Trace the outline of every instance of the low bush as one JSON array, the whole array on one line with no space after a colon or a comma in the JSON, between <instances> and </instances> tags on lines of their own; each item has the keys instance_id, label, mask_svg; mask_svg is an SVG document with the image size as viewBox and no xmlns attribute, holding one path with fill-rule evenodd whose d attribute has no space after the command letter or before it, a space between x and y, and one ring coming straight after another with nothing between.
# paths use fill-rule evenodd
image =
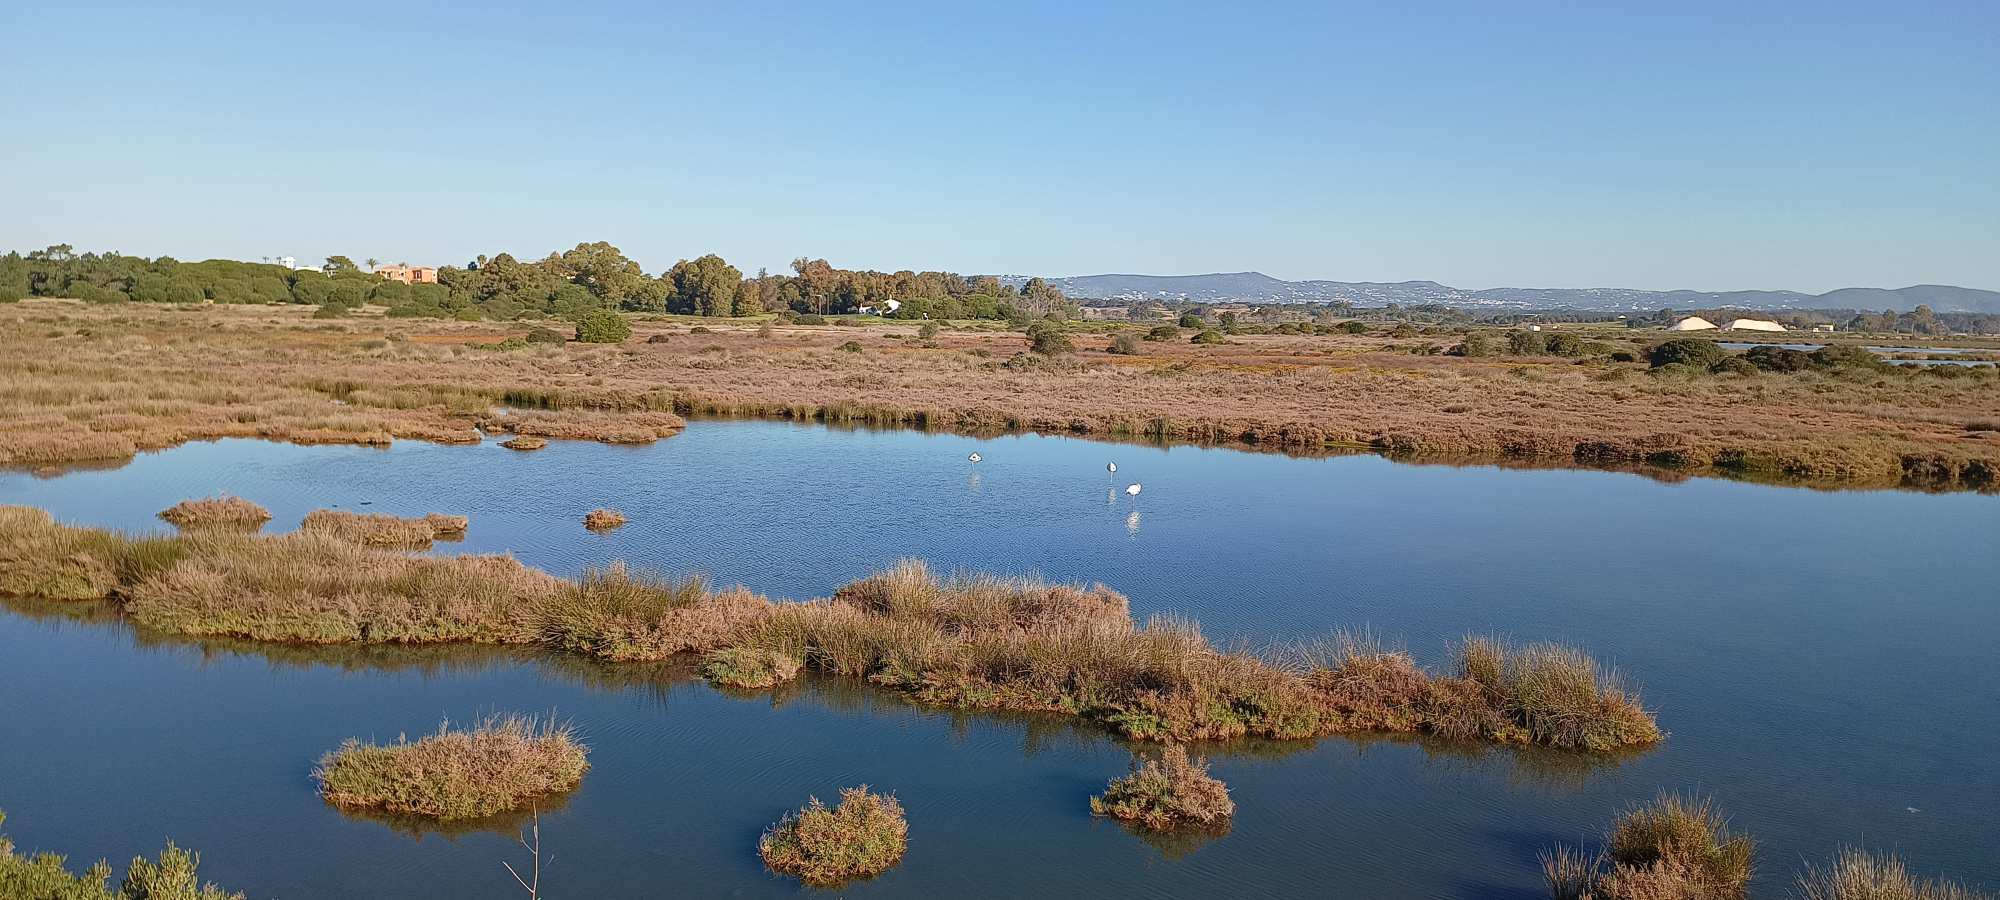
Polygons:
<instances>
[{"instance_id":1,"label":"low bush","mask_svg":"<svg viewBox=\"0 0 2000 900\"><path fill-rule=\"evenodd\" d=\"M1787 373L1803 371L1813 367L1812 358L1809 353L1782 347L1766 345L1751 348L1743 354L1742 359L1759 370L1770 372Z\"/></svg>"},{"instance_id":2,"label":"low bush","mask_svg":"<svg viewBox=\"0 0 2000 900\"><path fill-rule=\"evenodd\" d=\"M12 841L0 834L0 896L20 900L243 900L243 894L227 892L211 883L201 883L198 878L199 854L179 848L169 840L156 862L142 857L133 858L117 894L109 891L106 886L113 870L102 860L78 874L69 873L64 855L43 852L32 856L16 855ZM4 824L5 814L0 811L0 824Z\"/></svg>"},{"instance_id":3,"label":"low bush","mask_svg":"<svg viewBox=\"0 0 2000 900\"><path fill-rule=\"evenodd\" d=\"M1038 320L1029 326L1027 334L1032 352L1045 356L1055 356L1074 352L1074 344L1059 325L1043 320Z\"/></svg>"},{"instance_id":4,"label":"low bush","mask_svg":"<svg viewBox=\"0 0 2000 900\"><path fill-rule=\"evenodd\" d=\"M840 344L836 348L838 351L850 353L859 353L863 352L863 346L856 341L850 340Z\"/></svg>"},{"instance_id":5,"label":"low bush","mask_svg":"<svg viewBox=\"0 0 2000 900\"><path fill-rule=\"evenodd\" d=\"M353 738L322 759L314 775L324 799L335 806L451 821L481 818L528 807L538 799L575 789L588 769L587 752L567 727L519 716L493 717L468 730L454 730L445 722L436 733L412 742L401 739L390 745L365 744Z\"/></svg>"},{"instance_id":6,"label":"low bush","mask_svg":"<svg viewBox=\"0 0 2000 900\"><path fill-rule=\"evenodd\" d=\"M1180 336L1180 328L1173 325L1159 325L1149 330L1145 335L1145 340L1157 342L1175 340Z\"/></svg>"},{"instance_id":7,"label":"low bush","mask_svg":"<svg viewBox=\"0 0 2000 900\"><path fill-rule=\"evenodd\" d=\"M939 327L935 322L927 321L919 328L918 334L919 338L925 340L931 340L937 337L940 331Z\"/></svg>"},{"instance_id":8,"label":"low bush","mask_svg":"<svg viewBox=\"0 0 2000 900\"><path fill-rule=\"evenodd\" d=\"M537 327L530 330L524 339L527 344L562 344L567 342L568 338L557 330L545 327Z\"/></svg>"},{"instance_id":9,"label":"low bush","mask_svg":"<svg viewBox=\"0 0 2000 900\"><path fill-rule=\"evenodd\" d=\"M1360 335L1369 333L1369 327L1363 322L1356 320L1347 320L1333 326L1337 331L1351 335Z\"/></svg>"},{"instance_id":10,"label":"low bush","mask_svg":"<svg viewBox=\"0 0 2000 900\"><path fill-rule=\"evenodd\" d=\"M575 340L586 343L619 343L630 337L632 333L631 325L624 317L610 310L592 309L583 312L576 317Z\"/></svg>"},{"instance_id":11,"label":"low bush","mask_svg":"<svg viewBox=\"0 0 2000 900\"><path fill-rule=\"evenodd\" d=\"M1727 351L1714 341L1705 339L1685 338L1665 341L1648 350L1647 359L1652 367L1659 368L1678 363L1686 364L1705 370L1727 355Z\"/></svg>"},{"instance_id":12,"label":"low bush","mask_svg":"<svg viewBox=\"0 0 2000 900\"><path fill-rule=\"evenodd\" d=\"M813 797L807 806L787 816L766 832L759 841L760 856L772 871L797 877L815 887L831 887L881 874L898 863L907 849L908 828L904 811L893 795L871 794L866 785L842 791L840 804L830 809Z\"/></svg>"},{"instance_id":13,"label":"low bush","mask_svg":"<svg viewBox=\"0 0 2000 900\"><path fill-rule=\"evenodd\" d=\"M503 447L520 451L530 451L542 449L547 446L547 441L538 437L518 435L500 443Z\"/></svg>"},{"instance_id":14,"label":"low bush","mask_svg":"<svg viewBox=\"0 0 2000 900\"><path fill-rule=\"evenodd\" d=\"M271 518L269 511L254 502L231 496L217 496L209 498L185 500L159 513L158 517L182 529L207 527L259 528Z\"/></svg>"},{"instance_id":15,"label":"low bush","mask_svg":"<svg viewBox=\"0 0 2000 900\"><path fill-rule=\"evenodd\" d=\"M705 653L730 646L771 614L775 604L740 587L712 592L703 578L669 579L632 572L620 562L604 569L591 569L537 605L534 628L539 641L550 647L614 661L658 661L683 653Z\"/></svg>"},{"instance_id":16,"label":"low bush","mask_svg":"<svg viewBox=\"0 0 2000 900\"><path fill-rule=\"evenodd\" d=\"M1190 339L1190 343L1198 345L1218 345L1226 342L1224 337L1219 331L1208 329L1200 332Z\"/></svg>"},{"instance_id":17,"label":"low bush","mask_svg":"<svg viewBox=\"0 0 2000 900\"><path fill-rule=\"evenodd\" d=\"M824 316L816 314L801 314L796 316L794 320L796 324L803 325L826 325L827 321Z\"/></svg>"},{"instance_id":18,"label":"low bush","mask_svg":"<svg viewBox=\"0 0 2000 900\"><path fill-rule=\"evenodd\" d=\"M1178 328L1189 329L1202 329L1206 328L1206 324L1201 317L1193 313L1185 313L1178 318Z\"/></svg>"},{"instance_id":19,"label":"low bush","mask_svg":"<svg viewBox=\"0 0 2000 900\"><path fill-rule=\"evenodd\" d=\"M1092 797L1090 803L1093 813L1132 822L1146 828L1162 831L1188 826L1213 826L1225 822L1234 814L1234 804L1224 783L1208 775L1207 760L1191 760L1182 745L1170 745L1163 753L1161 759L1134 766L1129 775L1112 781L1103 795Z\"/></svg>"},{"instance_id":20,"label":"low bush","mask_svg":"<svg viewBox=\"0 0 2000 900\"><path fill-rule=\"evenodd\" d=\"M1139 351L1139 336L1131 332L1121 332L1113 338L1107 349L1109 353L1124 355L1136 355Z\"/></svg>"}]
</instances>

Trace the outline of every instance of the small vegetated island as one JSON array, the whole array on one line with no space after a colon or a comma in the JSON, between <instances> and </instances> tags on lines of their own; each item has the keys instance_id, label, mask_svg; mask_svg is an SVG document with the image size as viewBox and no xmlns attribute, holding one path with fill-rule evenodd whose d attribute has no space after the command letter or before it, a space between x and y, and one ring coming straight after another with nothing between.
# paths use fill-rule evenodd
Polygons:
<instances>
[{"instance_id":1,"label":"small vegetated island","mask_svg":"<svg viewBox=\"0 0 2000 900\"><path fill-rule=\"evenodd\" d=\"M322 759L314 775L325 801L341 808L427 818L446 822L479 819L528 808L537 802L576 789L588 769L587 750L566 726L519 716L495 716L464 730L443 723L437 732L414 741L400 739L390 744L371 744L352 739Z\"/></svg>"},{"instance_id":2,"label":"small vegetated island","mask_svg":"<svg viewBox=\"0 0 2000 900\"><path fill-rule=\"evenodd\" d=\"M794 876L815 887L835 887L851 881L874 877L898 864L907 850L908 826L903 809L893 795L873 793L864 785L842 791L840 802L830 809L815 797L803 808L790 813L764 833L759 842L759 854L771 871Z\"/></svg>"}]
</instances>

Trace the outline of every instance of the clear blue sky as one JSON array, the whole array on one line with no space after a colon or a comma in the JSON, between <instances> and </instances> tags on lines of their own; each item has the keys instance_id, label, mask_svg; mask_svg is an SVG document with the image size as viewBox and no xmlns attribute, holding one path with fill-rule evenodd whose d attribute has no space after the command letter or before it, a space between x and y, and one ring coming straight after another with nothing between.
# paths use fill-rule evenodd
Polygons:
<instances>
[{"instance_id":1,"label":"clear blue sky","mask_svg":"<svg viewBox=\"0 0 2000 900\"><path fill-rule=\"evenodd\" d=\"M20 3L2 9L0 248L55 244L182 258L345 255L438 264L504 249L523 256L604 238L657 272L679 258L717 251L749 272L807 254L852 267L1041 274L1261 270L1284 278L1433 279L1461 287L1824 288L1938 282L2000 289L2000 3L1332 4L997 3L961 10L948 3L571 5Z\"/></svg>"}]
</instances>

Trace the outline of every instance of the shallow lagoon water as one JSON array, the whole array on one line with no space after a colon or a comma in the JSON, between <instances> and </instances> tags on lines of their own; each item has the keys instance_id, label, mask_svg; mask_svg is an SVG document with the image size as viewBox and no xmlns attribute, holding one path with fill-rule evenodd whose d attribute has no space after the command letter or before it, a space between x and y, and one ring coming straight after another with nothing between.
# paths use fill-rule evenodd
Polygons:
<instances>
[{"instance_id":1,"label":"shallow lagoon water","mask_svg":"<svg viewBox=\"0 0 2000 900\"><path fill-rule=\"evenodd\" d=\"M1240 806L1232 831L1198 845L1157 846L1088 814L1084 799L1127 765L1128 749L1099 730L1056 721L926 711L854 685L818 680L775 694L726 694L670 673L473 650L325 653L168 641L38 608L0 614L0 805L20 846L123 861L170 838L204 852L203 874L256 897L490 897L512 887L499 861L523 858L502 829L445 836L342 815L318 802L308 775L317 756L350 735L386 739L497 710L557 711L594 747L584 787L542 818L551 896L789 896L810 891L762 872L753 847L760 829L806 798L862 782L899 793L912 823L905 865L841 893L856 896L1088 896L1539 897L1538 848L1595 835L1621 807L1668 789L1712 794L1761 845L1765 892L1847 842L1902 851L1916 868L2000 890L2000 699L1994 641L2000 634L2000 497L1824 491L1700 479L1673 485L1617 473L1404 465L1371 456L1307 459L1188 447L1162 449L1033 436L988 439L741 422L696 422L686 433L644 448L555 441L539 453L401 442L388 450L222 441L145 455L123 468L46 477L0 473L0 502L39 506L77 523L156 530L153 513L181 499L227 491L269 506L282 530L316 507L470 514L467 540L440 551L507 551L564 575L610 561L710 575L782 597L815 597L904 555L954 567L1100 581L1131 595L1135 615L1185 614L1222 642L1276 643L1362 625L1400 639L1432 665L1467 631L1578 643L1636 682L1671 736L1658 749L1616 761L1374 739L1209 748ZM624 509L633 523L605 536L584 531L578 519L596 505Z\"/></svg>"}]
</instances>

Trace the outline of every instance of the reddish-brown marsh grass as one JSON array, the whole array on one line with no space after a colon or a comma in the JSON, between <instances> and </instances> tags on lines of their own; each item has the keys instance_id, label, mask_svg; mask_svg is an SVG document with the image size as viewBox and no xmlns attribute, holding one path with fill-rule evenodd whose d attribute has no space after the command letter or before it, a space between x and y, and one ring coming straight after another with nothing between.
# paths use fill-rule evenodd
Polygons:
<instances>
[{"instance_id":1,"label":"reddish-brown marsh grass","mask_svg":"<svg viewBox=\"0 0 2000 900\"><path fill-rule=\"evenodd\" d=\"M260 527L271 518L269 511L254 502L234 496L217 496L217 497L185 500L159 513L159 518L181 528L221 527L253 529Z\"/></svg>"},{"instance_id":2,"label":"reddish-brown marsh grass","mask_svg":"<svg viewBox=\"0 0 2000 900\"><path fill-rule=\"evenodd\" d=\"M323 798L336 806L449 821L481 818L521 809L539 799L575 789L588 769L587 750L566 726L519 716L494 716L469 729L454 730L445 722L436 733L412 742L401 739L390 745L365 744L353 738L323 758L314 774Z\"/></svg>"},{"instance_id":3,"label":"reddish-brown marsh grass","mask_svg":"<svg viewBox=\"0 0 2000 900\"><path fill-rule=\"evenodd\" d=\"M0 580L0 591L45 599L116 598L136 623L168 632L292 643L440 643L533 644L613 661L662 661L681 654L708 654L709 673L718 683L763 686L788 679L801 667L869 681L924 703L953 707L1055 712L1100 721L1132 738L1172 742L1257 736L1287 740L1363 730L1411 731L1602 752L1653 743L1661 736L1651 717L1581 654L1549 646L1514 650L1489 642L1469 641L1459 677L1427 674L1404 654L1350 638L1281 662L1213 647L1192 622L1158 617L1141 627L1130 620L1128 600L1110 589L981 575L936 576L912 560L839 589L832 599L778 604L739 587L713 591L701 578L668 579L631 572L620 564L566 582L504 556L422 556L362 545L312 529L276 536L204 531L174 537L138 539L56 524L40 511L0 507L0 560L23 559Z\"/></svg>"},{"instance_id":4,"label":"reddish-brown marsh grass","mask_svg":"<svg viewBox=\"0 0 2000 900\"><path fill-rule=\"evenodd\" d=\"M871 793L864 785L842 791L840 804L829 809L814 796L805 807L790 814L771 827L759 840L759 853L772 871L793 876L815 887L831 887L878 875L898 864L907 850L908 826L903 809L893 795Z\"/></svg>"},{"instance_id":5,"label":"reddish-brown marsh grass","mask_svg":"<svg viewBox=\"0 0 2000 900\"><path fill-rule=\"evenodd\" d=\"M1143 341L1138 357L1103 354L1093 336L1066 366L1007 367L1003 362L1026 346L1020 334L960 328L925 344L909 340L917 326L881 322L864 329L788 325L760 338L755 324L713 323L713 353L640 345L540 345L520 352L473 349L508 331L488 324L363 320L327 327L294 308L215 308L175 312L138 303L109 308L32 300L0 307L0 464L33 465L112 458L198 439L241 436L304 442L384 443L393 438L470 442L478 425L547 437L647 441L675 432L679 415L711 414L911 426L972 432L1018 429L1122 438L1241 442L1304 452L1359 446L1403 454L1473 454L1591 465L1657 464L1688 472L1729 471L1863 484L1981 487L2000 481L2000 442L1967 424L2000 421L2000 372L1948 379L1916 372L1810 373L1682 380L1647 375L1638 364L1536 359L1471 359L1392 352L1385 337L1240 335L1221 348ZM865 343L866 353L836 353L832 347L853 338Z\"/></svg>"},{"instance_id":6,"label":"reddish-brown marsh grass","mask_svg":"<svg viewBox=\"0 0 2000 900\"><path fill-rule=\"evenodd\" d=\"M1191 826L1209 828L1225 823L1233 814L1235 806L1224 783L1208 774L1207 759L1190 759L1184 747L1170 744L1157 761L1148 760L1142 765L1136 764L1128 775L1112 781L1104 794L1090 798L1092 813L1134 823L1142 827L1162 831Z\"/></svg>"}]
</instances>

